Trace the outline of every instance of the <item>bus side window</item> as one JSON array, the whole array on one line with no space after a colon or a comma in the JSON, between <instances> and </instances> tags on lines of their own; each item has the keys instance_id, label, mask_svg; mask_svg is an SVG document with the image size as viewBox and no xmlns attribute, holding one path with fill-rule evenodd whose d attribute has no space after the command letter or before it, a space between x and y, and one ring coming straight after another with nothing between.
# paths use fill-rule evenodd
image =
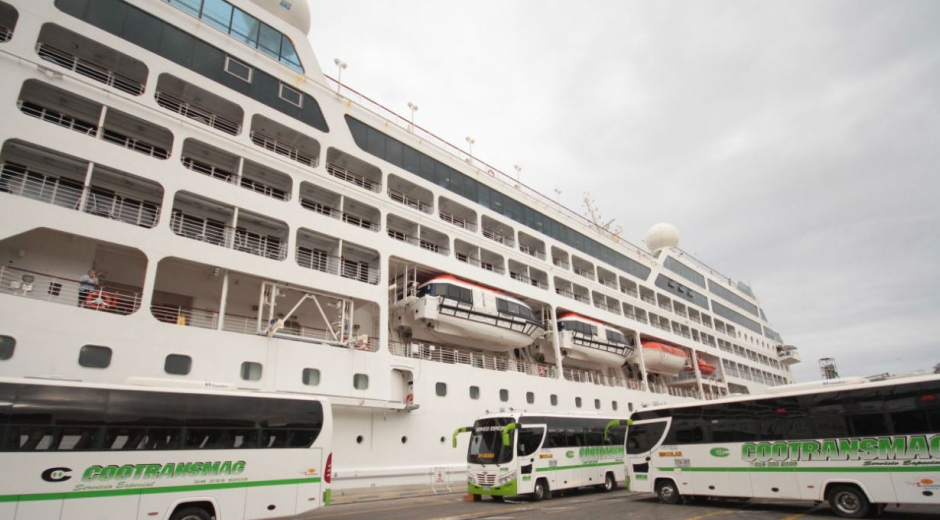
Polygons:
<instances>
[{"instance_id":1,"label":"bus side window","mask_svg":"<svg viewBox=\"0 0 940 520\"><path fill-rule=\"evenodd\" d=\"M520 430L517 448L517 454L520 456L529 456L537 450L542 441L543 429L541 428L523 428Z\"/></svg>"}]
</instances>

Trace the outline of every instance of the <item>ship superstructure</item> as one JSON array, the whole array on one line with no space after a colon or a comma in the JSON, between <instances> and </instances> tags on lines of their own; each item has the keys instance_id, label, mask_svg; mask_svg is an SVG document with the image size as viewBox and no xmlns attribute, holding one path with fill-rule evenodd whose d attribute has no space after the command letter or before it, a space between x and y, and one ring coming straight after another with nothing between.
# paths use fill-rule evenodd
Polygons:
<instances>
[{"instance_id":1,"label":"ship superstructure","mask_svg":"<svg viewBox=\"0 0 940 520\"><path fill-rule=\"evenodd\" d=\"M424 483L432 473L463 481L462 451L449 446L449 433L489 410L628 412L644 405L749 393L793 381L789 366L800 360L795 347L784 345L749 287L723 276L680 249L673 228L659 225L646 238L650 253L585 220L323 74L306 39L310 16L304 0L1 0L0 5L0 111L0 261L0 375L163 386L188 385L325 395L334 403L335 489ZM97 279L81 278L94 268Z\"/></svg>"}]
</instances>

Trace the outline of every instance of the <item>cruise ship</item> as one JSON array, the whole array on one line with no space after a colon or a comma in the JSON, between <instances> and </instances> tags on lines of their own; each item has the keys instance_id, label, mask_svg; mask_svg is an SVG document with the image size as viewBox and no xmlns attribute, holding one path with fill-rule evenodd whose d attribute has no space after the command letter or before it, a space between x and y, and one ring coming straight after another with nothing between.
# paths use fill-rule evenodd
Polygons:
<instances>
[{"instance_id":1,"label":"cruise ship","mask_svg":"<svg viewBox=\"0 0 940 520\"><path fill-rule=\"evenodd\" d=\"M451 433L488 411L510 410L626 414L645 406L763 391L792 381L798 351L774 331L753 291L679 249L676 228L664 223L651 228L642 248L532 189L323 73L307 38L310 16L306 0L0 0L0 290L0 376L155 386L228 388L328 396L334 407L334 491L413 485L458 485L465 481L464 452L451 447Z\"/></svg>"}]
</instances>

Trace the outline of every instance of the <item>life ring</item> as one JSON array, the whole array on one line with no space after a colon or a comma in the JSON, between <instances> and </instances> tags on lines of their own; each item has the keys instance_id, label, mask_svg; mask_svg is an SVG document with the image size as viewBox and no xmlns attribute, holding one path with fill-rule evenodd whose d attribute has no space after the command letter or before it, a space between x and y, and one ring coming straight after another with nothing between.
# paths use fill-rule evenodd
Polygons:
<instances>
[{"instance_id":1,"label":"life ring","mask_svg":"<svg viewBox=\"0 0 940 520\"><path fill-rule=\"evenodd\" d=\"M85 307L96 310L106 310L116 306L116 298L111 294L100 289L87 294L85 301Z\"/></svg>"},{"instance_id":2,"label":"life ring","mask_svg":"<svg viewBox=\"0 0 940 520\"><path fill-rule=\"evenodd\" d=\"M495 177L495 173L494 170L490 169L489 169L487 173L489 176L494 177Z\"/></svg>"},{"instance_id":3,"label":"life ring","mask_svg":"<svg viewBox=\"0 0 940 520\"><path fill-rule=\"evenodd\" d=\"M406 395L405 404L411 406L414 402L414 398L413 393L410 393Z\"/></svg>"}]
</instances>

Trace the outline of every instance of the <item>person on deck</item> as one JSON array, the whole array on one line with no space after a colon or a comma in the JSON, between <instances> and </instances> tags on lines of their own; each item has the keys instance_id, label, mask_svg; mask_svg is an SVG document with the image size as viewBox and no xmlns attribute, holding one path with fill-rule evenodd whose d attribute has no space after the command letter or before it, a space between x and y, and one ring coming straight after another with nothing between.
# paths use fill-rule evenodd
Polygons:
<instances>
[{"instance_id":1,"label":"person on deck","mask_svg":"<svg viewBox=\"0 0 940 520\"><path fill-rule=\"evenodd\" d=\"M90 269L87 274L83 275L80 279L78 302L79 307L85 307L85 302L89 294L95 291L99 282L96 271L94 269Z\"/></svg>"}]
</instances>

